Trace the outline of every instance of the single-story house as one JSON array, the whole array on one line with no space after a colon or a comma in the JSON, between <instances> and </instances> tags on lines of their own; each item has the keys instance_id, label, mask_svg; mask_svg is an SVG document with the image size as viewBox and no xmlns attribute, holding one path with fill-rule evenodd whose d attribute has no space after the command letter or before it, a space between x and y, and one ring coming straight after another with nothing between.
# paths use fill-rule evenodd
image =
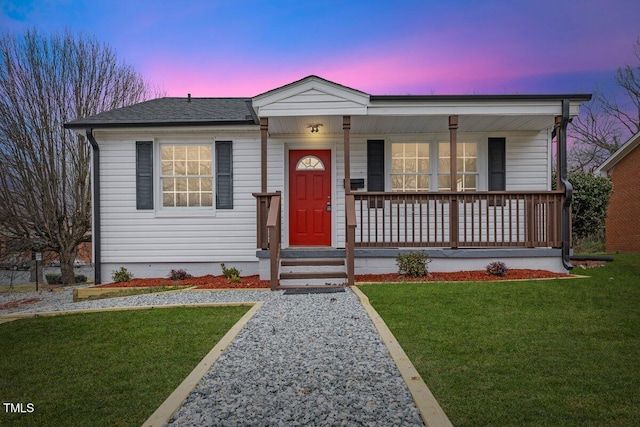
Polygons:
<instances>
[{"instance_id":1,"label":"single-story house","mask_svg":"<svg viewBox=\"0 0 640 427\"><path fill-rule=\"evenodd\" d=\"M562 272L570 268L569 253L571 185L566 180L566 126L590 95L372 95L313 75L250 98L161 98L71 121L64 126L85 135L93 147L94 223L94 255L97 282L110 280L111 272L125 266L138 277L164 277L171 269L182 268L193 274L220 274L220 263L239 268L243 275L259 274L277 286L292 279L353 282L354 274L397 272L396 255L410 251L426 251L431 258L430 271L482 270L490 261L501 260L510 268L539 268ZM552 190L552 141L557 137L558 191Z\"/></svg>"},{"instance_id":2,"label":"single-story house","mask_svg":"<svg viewBox=\"0 0 640 427\"><path fill-rule=\"evenodd\" d=\"M602 164L594 171L600 175L610 177L613 187L605 225L605 243L607 252L640 252L640 222L635 218L635 214L640 210L640 132L633 136Z\"/></svg>"}]
</instances>

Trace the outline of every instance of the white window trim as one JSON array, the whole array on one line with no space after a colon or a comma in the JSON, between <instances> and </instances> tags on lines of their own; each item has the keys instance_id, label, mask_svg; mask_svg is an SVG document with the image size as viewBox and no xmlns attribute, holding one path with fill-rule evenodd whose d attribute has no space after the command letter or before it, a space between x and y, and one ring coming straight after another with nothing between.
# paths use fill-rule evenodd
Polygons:
<instances>
[{"instance_id":1,"label":"white window trim","mask_svg":"<svg viewBox=\"0 0 640 427\"><path fill-rule=\"evenodd\" d=\"M160 141L154 140L154 183L156 187L154 197L155 217L207 217L216 216L216 164L215 141L199 140L166 140ZM167 207L163 206L163 195L161 175L161 171L162 163L161 164L162 153L161 149L163 145L172 145L170 146L182 145L186 146L193 145L207 145L211 147L212 166L212 187L213 191L211 207Z\"/></svg>"},{"instance_id":2,"label":"white window trim","mask_svg":"<svg viewBox=\"0 0 640 427\"><path fill-rule=\"evenodd\" d=\"M438 144L442 142L449 142L449 136L440 134L425 138L402 136L385 139L385 191L391 192L392 148L391 144L396 143L429 143L430 163L430 188L429 192L438 192L438 181L439 169L438 171L439 151ZM478 152L477 163L477 174L478 178L476 191L487 191L488 187L488 157L487 159L488 138L484 136L478 136L476 135L467 137L458 135L458 142L476 143Z\"/></svg>"}]
</instances>

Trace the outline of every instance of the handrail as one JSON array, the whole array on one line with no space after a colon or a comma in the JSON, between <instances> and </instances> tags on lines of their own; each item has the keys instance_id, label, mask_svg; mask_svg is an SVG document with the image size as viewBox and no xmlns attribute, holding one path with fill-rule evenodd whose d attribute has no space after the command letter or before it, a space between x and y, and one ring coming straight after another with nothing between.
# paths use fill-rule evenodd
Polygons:
<instances>
[{"instance_id":1,"label":"handrail","mask_svg":"<svg viewBox=\"0 0 640 427\"><path fill-rule=\"evenodd\" d=\"M532 247L561 247L560 212L564 191L500 191L456 192L446 191L441 192L362 192L352 193L355 200L354 212L346 214L356 216L359 230L356 236L355 246L360 247Z\"/></svg>"},{"instance_id":2,"label":"handrail","mask_svg":"<svg viewBox=\"0 0 640 427\"><path fill-rule=\"evenodd\" d=\"M269 228L274 227L278 224L277 217L280 212L280 194L276 194L271 197L271 201L269 209L268 214L266 225Z\"/></svg>"},{"instance_id":3,"label":"handrail","mask_svg":"<svg viewBox=\"0 0 640 427\"><path fill-rule=\"evenodd\" d=\"M354 283L355 268L354 266L355 238L355 229L357 226L357 220L355 208L355 198L351 193L346 196L346 252L347 274L347 285L351 287Z\"/></svg>"},{"instance_id":4,"label":"handrail","mask_svg":"<svg viewBox=\"0 0 640 427\"><path fill-rule=\"evenodd\" d=\"M268 192L264 193L251 193L256 199L257 204L256 211L256 216L257 226L256 235L257 243L256 241L257 248L268 249L268 238L266 224L269 209L272 197L281 194L278 192Z\"/></svg>"},{"instance_id":5,"label":"handrail","mask_svg":"<svg viewBox=\"0 0 640 427\"><path fill-rule=\"evenodd\" d=\"M278 289L279 265L280 261L281 235L280 229L281 225L281 196L279 191L270 197L270 204L266 223L266 227L268 231L268 245L270 252L270 285L272 290Z\"/></svg>"}]
</instances>

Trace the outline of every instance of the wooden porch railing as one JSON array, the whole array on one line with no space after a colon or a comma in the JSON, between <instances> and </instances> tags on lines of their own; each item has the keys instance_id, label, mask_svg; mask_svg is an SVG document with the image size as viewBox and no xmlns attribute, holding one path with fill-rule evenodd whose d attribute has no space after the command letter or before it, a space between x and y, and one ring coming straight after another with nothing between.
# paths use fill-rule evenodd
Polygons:
<instances>
[{"instance_id":1,"label":"wooden porch railing","mask_svg":"<svg viewBox=\"0 0 640 427\"><path fill-rule=\"evenodd\" d=\"M271 193L253 193L252 195L256 198L257 204L257 248L264 249L264 250L268 249L268 231L266 226L268 213L274 196L280 196L281 192L273 192Z\"/></svg>"},{"instance_id":2,"label":"wooden porch railing","mask_svg":"<svg viewBox=\"0 0 640 427\"><path fill-rule=\"evenodd\" d=\"M553 191L549 192L473 192L397 193L380 192L366 193L352 193L354 198L354 212L359 230L355 235L355 247L561 247L560 219L563 192Z\"/></svg>"},{"instance_id":3,"label":"wooden porch railing","mask_svg":"<svg viewBox=\"0 0 640 427\"><path fill-rule=\"evenodd\" d=\"M270 252L270 285L272 290L278 288L278 282L281 245L281 192L273 193L253 193L257 200L257 246L262 249L268 249Z\"/></svg>"}]
</instances>

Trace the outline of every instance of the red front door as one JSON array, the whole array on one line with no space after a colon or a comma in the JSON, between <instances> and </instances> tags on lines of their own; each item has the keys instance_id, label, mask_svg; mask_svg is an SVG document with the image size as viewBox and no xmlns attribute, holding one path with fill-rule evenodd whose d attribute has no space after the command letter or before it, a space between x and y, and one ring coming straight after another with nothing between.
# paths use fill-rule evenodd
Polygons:
<instances>
[{"instance_id":1,"label":"red front door","mask_svg":"<svg viewBox=\"0 0 640 427\"><path fill-rule=\"evenodd\" d=\"M293 246L331 246L331 150L290 150L289 155L289 244Z\"/></svg>"}]
</instances>

